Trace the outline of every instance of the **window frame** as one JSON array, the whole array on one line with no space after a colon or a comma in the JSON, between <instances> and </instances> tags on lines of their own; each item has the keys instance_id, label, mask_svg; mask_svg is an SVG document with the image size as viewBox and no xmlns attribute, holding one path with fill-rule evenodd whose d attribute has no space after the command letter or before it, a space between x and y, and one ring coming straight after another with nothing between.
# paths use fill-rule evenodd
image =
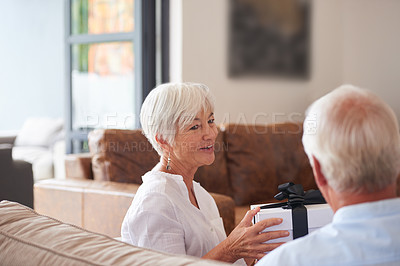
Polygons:
<instances>
[{"instance_id":1,"label":"window frame","mask_svg":"<svg viewBox=\"0 0 400 266\"><path fill-rule=\"evenodd\" d=\"M72 125L73 113L72 104L72 46L78 44L86 44L112 42L128 41L133 43L134 63L134 74L135 80L134 84L135 106L134 114L135 118L135 128L140 128L140 124L139 117L141 105L148 94L158 83L169 82L169 0L134 0L134 18L135 28L133 32L112 33L98 34L83 34L71 35L71 0L67 0L65 7L65 60L66 92L65 97L66 101L65 120L66 153L81 152L85 150L83 146L87 143L88 135L91 130L73 130ZM74 150L73 141L78 141L81 146L78 151ZM161 31L159 43L162 45L157 48L157 30ZM160 49L158 59L156 49ZM157 76L160 77L157 82Z\"/></svg>"}]
</instances>

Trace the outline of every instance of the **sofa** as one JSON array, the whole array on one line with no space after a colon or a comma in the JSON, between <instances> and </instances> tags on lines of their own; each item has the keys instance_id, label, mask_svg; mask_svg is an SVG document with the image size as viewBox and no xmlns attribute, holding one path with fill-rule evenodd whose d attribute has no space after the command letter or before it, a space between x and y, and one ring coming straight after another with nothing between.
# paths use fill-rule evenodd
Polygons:
<instances>
[{"instance_id":1,"label":"sofa","mask_svg":"<svg viewBox=\"0 0 400 266\"><path fill-rule=\"evenodd\" d=\"M173 255L150 250L130 245L104 235L94 233L74 225L64 223L56 219L41 215L29 208L18 203L7 201L0 201L0 265L122 265L138 266L155 265L207 265L211 266L224 265L228 264L186 256Z\"/></svg>"},{"instance_id":2,"label":"sofa","mask_svg":"<svg viewBox=\"0 0 400 266\"><path fill-rule=\"evenodd\" d=\"M63 154L65 149L63 125L63 120L59 119L43 117L31 117L26 119L22 127L15 136L14 146L12 151L12 155L15 160L21 160L26 161L32 164L32 168L34 180L35 181L52 178L56 176L62 177L62 175L57 173L63 170L63 165L58 162L64 158Z\"/></svg>"},{"instance_id":3,"label":"sofa","mask_svg":"<svg viewBox=\"0 0 400 266\"><path fill-rule=\"evenodd\" d=\"M153 167L159 160L159 156L140 130L98 129L89 134L89 154L69 154L65 160L66 180L45 180L35 184L35 209L40 212L94 231L104 233L114 237L118 236L123 218L141 182L141 176ZM304 152L301 140L302 134L302 124L288 123L264 125L250 125L232 124L220 125L215 145L216 160L212 165L200 167L194 177L215 199L228 234L243 217L251 204L273 202L279 184L289 182L300 183L307 189L315 189L316 187L308 158Z\"/></svg>"},{"instance_id":4,"label":"sofa","mask_svg":"<svg viewBox=\"0 0 400 266\"><path fill-rule=\"evenodd\" d=\"M28 162L13 159L12 156L13 144L15 137L9 136L0 137L0 201L5 199L15 201L32 208L33 206L33 180L32 165Z\"/></svg>"}]
</instances>

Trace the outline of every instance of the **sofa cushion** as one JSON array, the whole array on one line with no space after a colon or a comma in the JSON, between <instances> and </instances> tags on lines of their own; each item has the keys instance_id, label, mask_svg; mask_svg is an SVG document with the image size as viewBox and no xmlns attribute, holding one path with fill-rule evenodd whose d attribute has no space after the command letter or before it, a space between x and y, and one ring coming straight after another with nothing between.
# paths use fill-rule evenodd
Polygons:
<instances>
[{"instance_id":1,"label":"sofa cushion","mask_svg":"<svg viewBox=\"0 0 400 266\"><path fill-rule=\"evenodd\" d=\"M58 140L62 139L63 119L43 118L28 118L24 123L21 130L18 134L15 141L15 146L36 146L49 147L53 144Z\"/></svg>"},{"instance_id":2,"label":"sofa cushion","mask_svg":"<svg viewBox=\"0 0 400 266\"><path fill-rule=\"evenodd\" d=\"M302 124L288 123L283 124L261 125L243 125L235 124L227 125L225 135L227 150L226 154L227 158L228 170L230 174L234 200L237 205L254 204L252 203L265 202L267 198L274 202L273 196L278 192L276 187L280 184L292 181L303 185L305 189L316 188L311 167L308 159L304 151L301 140L302 136Z\"/></svg>"},{"instance_id":3,"label":"sofa cushion","mask_svg":"<svg viewBox=\"0 0 400 266\"><path fill-rule=\"evenodd\" d=\"M128 130L106 129L98 129L89 133L89 148L92 155L92 166L93 176L95 180L122 182L139 184L143 183L141 177L148 171L152 169L159 161L159 156L147 139L143 134L141 130Z\"/></svg>"},{"instance_id":4,"label":"sofa cushion","mask_svg":"<svg viewBox=\"0 0 400 266\"><path fill-rule=\"evenodd\" d=\"M0 260L2 265L122 265L227 265L221 263L185 256L179 256L162 253L136 247L119 241L109 237L91 232L75 226L66 224L54 219L38 214L31 209L17 203L2 201L0 205Z\"/></svg>"}]
</instances>

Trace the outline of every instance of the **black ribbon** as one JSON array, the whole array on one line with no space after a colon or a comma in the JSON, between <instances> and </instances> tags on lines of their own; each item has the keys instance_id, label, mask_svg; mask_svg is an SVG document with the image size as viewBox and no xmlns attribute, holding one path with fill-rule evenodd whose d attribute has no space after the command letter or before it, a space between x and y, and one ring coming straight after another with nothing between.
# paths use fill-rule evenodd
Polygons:
<instances>
[{"instance_id":1,"label":"black ribbon","mask_svg":"<svg viewBox=\"0 0 400 266\"><path fill-rule=\"evenodd\" d=\"M304 205L321 204L327 203L319 190L309 190L305 192L301 184L296 184L289 182L278 186L279 193L273 197L276 199L281 200L288 199L287 202L267 204L260 207L261 209L265 209L281 207L284 209L292 209L293 238L294 239L304 236L308 234L308 227L307 210Z\"/></svg>"}]
</instances>

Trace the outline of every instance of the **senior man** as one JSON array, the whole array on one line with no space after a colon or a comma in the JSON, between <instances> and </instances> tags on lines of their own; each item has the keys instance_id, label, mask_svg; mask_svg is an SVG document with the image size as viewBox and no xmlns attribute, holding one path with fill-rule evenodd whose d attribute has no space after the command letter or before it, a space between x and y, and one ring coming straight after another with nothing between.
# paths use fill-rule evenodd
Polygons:
<instances>
[{"instance_id":1,"label":"senior man","mask_svg":"<svg viewBox=\"0 0 400 266\"><path fill-rule=\"evenodd\" d=\"M336 89L318 100L309 108L304 124L303 144L312 166L316 182L323 195L335 213L333 222L306 236L287 243L266 255L257 265L400 265L400 198L396 198L396 182L400 167L400 149L399 128L396 116L390 107L377 96L368 91L348 85Z\"/></svg>"}]
</instances>

